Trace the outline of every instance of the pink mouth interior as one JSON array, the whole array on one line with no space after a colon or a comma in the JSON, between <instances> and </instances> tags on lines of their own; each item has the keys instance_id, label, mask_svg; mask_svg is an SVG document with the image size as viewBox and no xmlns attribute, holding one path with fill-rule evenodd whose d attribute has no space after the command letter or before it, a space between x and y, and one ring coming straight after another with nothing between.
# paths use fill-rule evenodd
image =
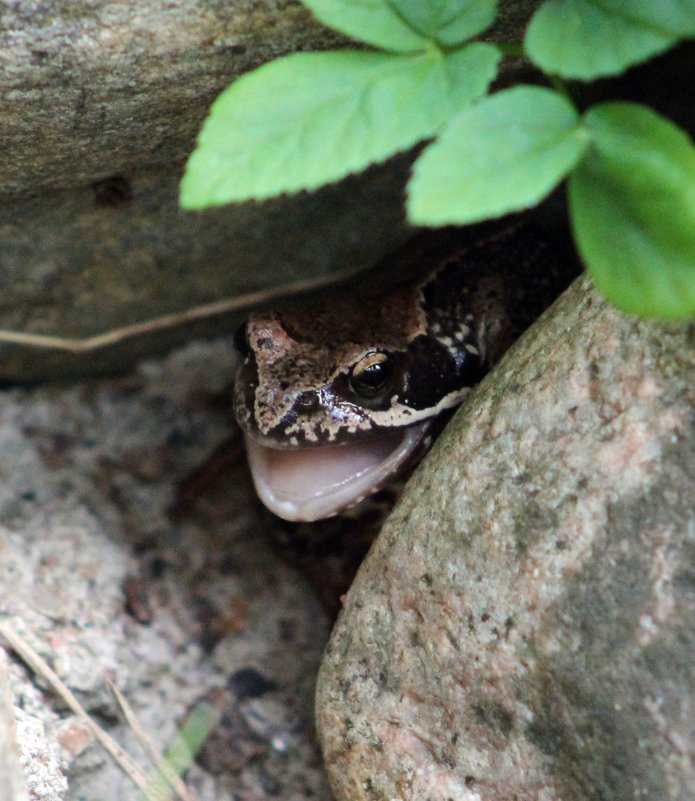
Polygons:
<instances>
[{"instance_id":1,"label":"pink mouth interior","mask_svg":"<svg viewBox=\"0 0 695 801\"><path fill-rule=\"evenodd\" d=\"M312 521L331 516L352 505L378 489L407 461L422 439L429 423L424 423L368 440L352 444L290 450L269 447L246 435L248 459L257 493L263 502L274 514L291 521Z\"/></svg>"}]
</instances>

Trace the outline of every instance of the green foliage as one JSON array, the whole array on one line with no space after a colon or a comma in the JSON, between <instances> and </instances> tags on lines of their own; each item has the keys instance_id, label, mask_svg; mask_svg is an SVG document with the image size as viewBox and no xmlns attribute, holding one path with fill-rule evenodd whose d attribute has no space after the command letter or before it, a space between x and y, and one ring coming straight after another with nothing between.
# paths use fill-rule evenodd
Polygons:
<instances>
[{"instance_id":1,"label":"green foliage","mask_svg":"<svg viewBox=\"0 0 695 801\"><path fill-rule=\"evenodd\" d=\"M487 29L494 22L497 0L434 0L430 3L419 0L317 0L303 0L304 4L326 25L354 39L385 50L399 52L414 52L425 49L433 42L445 47L451 47L460 44Z\"/></svg>"},{"instance_id":2,"label":"green foliage","mask_svg":"<svg viewBox=\"0 0 695 801\"><path fill-rule=\"evenodd\" d=\"M543 70L569 78L588 79L621 73L630 66L667 49L684 36L695 35L695 4L690 0L547 0L537 11L528 28L525 39L525 47L529 58Z\"/></svg>"},{"instance_id":3,"label":"green foliage","mask_svg":"<svg viewBox=\"0 0 695 801\"><path fill-rule=\"evenodd\" d=\"M695 148L685 133L644 106L624 103L600 104L580 117L561 78L587 79L619 73L695 32L695 0L545 0L531 19L524 42L524 54L549 75L554 90L524 85L482 98L497 73L501 50L492 44L468 42L493 24L496 0L302 0L325 25L379 50L356 50L290 55L239 78L215 101L181 183L181 205L190 209L314 188L382 160L423 140L433 139L416 163L408 189L408 213L412 222L433 225L478 221L535 205L568 176L571 222L579 250L598 288L621 309L644 315L677 319L695 315Z\"/></svg>"},{"instance_id":4,"label":"green foliage","mask_svg":"<svg viewBox=\"0 0 695 801\"><path fill-rule=\"evenodd\" d=\"M199 138L199 146L190 159L181 188L181 201L185 208L197 208L234 201L268 198L286 191L314 188L384 159L430 136L462 106L484 93L495 75L500 54L491 44L475 43L449 53L433 49L408 55L350 51L296 54L269 63L234 82L215 102ZM262 97L273 97L272 104L258 103Z\"/></svg>"},{"instance_id":5,"label":"green foliage","mask_svg":"<svg viewBox=\"0 0 695 801\"><path fill-rule=\"evenodd\" d=\"M584 149L586 138L578 123L578 113L564 97L548 89L528 86L520 86L493 95L459 113L417 162L409 185L408 214L413 223L433 226L451 223L472 223L531 206L545 197L575 165Z\"/></svg>"},{"instance_id":6,"label":"green foliage","mask_svg":"<svg viewBox=\"0 0 695 801\"><path fill-rule=\"evenodd\" d=\"M342 33L351 38L369 45L389 51L405 53L417 52L426 48L428 38L407 23L392 5L381 0L365 0L361 2L352 0L308 0L304 3L324 25Z\"/></svg>"},{"instance_id":7,"label":"green foliage","mask_svg":"<svg viewBox=\"0 0 695 801\"><path fill-rule=\"evenodd\" d=\"M584 116L584 125L592 141L585 156L569 180L569 195L571 217L578 248L599 290L623 310L647 316L661 316L672 319L692 317L695 304L695 151L687 136L676 126L643 106L630 103L605 103L595 107Z\"/></svg>"}]
</instances>

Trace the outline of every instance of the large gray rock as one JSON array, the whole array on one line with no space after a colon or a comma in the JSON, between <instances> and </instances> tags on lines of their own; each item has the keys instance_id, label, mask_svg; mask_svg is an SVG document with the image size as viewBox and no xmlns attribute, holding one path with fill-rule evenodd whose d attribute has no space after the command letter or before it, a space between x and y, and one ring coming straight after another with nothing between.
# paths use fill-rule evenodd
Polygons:
<instances>
[{"instance_id":1,"label":"large gray rock","mask_svg":"<svg viewBox=\"0 0 695 801\"><path fill-rule=\"evenodd\" d=\"M92 346L82 340L202 305L285 285L309 276L318 278L377 258L404 235L400 198L404 164L314 195L189 214L177 209L178 179L212 99L239 74L273 57L299 49L319 49L338 44L338 37L319 26L301 4L263 0L222 3L206 0L144 3L70 0L59 4L22 0L2 10L0 26L0 139L7 157L0 166L0 269L4 285L0 312L0 379L20 380L122 369L141 355L156 352L203 332L230 330L236 323L235 316L215 314L192 326L185 317L147 331L117 332L114 340ZM49 335L53 340L31 341L20 334Z\"/></svg>"},{"instance_id":2,"label":"large gray rock","mask_svg":"<svg viewBox=\"0 0 695 801\"><path fill-rule=\"evenodd\" d=\"M317 50L346 45L346 40L319 24L298 0L150 0L138 3L128 0L67 0L57 3L38 0L18 0L1 8L0 23L0 135L4 152L13 154L0 163L0 195L34 193L52 188L74 187L133 169L178 164L187 157L209 106L221 89L239 75L275 57L298 50ZM504 39L518 38L538 0L503 2L499 21L492 35Z\"/></svg>"},{"instance_id":3,"label":"large gray rock","mask_svg":"<svg viewBox=\"0 0 695 801\"><path fill-rule=\"evenodd\" d=\"M521 798L536 801L619 801L640 798L686 801L695 798L695 769L691 757L695 743L695 388L695 327L634 321L607 307L583 282L574 285L541 323L524 337L467 402L407 488L352 586L322 665L318 690L318 725L332 785L338 801L496 801Z\"/></svg>"},{"instance_id":4,"label":"large gray rock","mask_svg":"<svg viewBox=\"0 0 695 801\"><path fill-rule=\"evenodd\" d=\"M206 112L217 93L236 76L273 57L296 49L324 47L331 38L300 4L279 0L236 0L230 3L213 0L150 0L138 3L127 0L64 0L60 3L22 0L4 5L0 22L0 71L3 92L0 96L0 139L13 155L0 164L0 193L25 193L59 187L73 187L134 168L179 162L187 155Z\"/></svg>"},{"instance_id":5,"label":"large gray rock","mask_svg":"<svg viewBox=\"0 0 695 801\"><path fill-rule=\"evenodd\" d=\"M398 206L405 164L361 178L355 178L313 194L270 202L263 205L248 204L189 214L178 209L177 192L180 168L128 173L128 199L112 207L99 200L102 185L56 191L43 198L22 199L0 206L0 274L3 278L3 302L0 307L0 380L24 381L121 370L141 357L159 352L197 336L233 331L251 301L260 294L294 286L298 280L328 280L338 270L352 270L381 256L406 233L401 211ZM204 312L209 304L227 306L227 312Z\"/></svg>"},{"instance_id":6,"label":"large gray rock","mask_svg":"<svg viewBox=\"0 0 695 801\"><path fill-rule=\"evenodd\" d=\"M18 0L0 10L0 140L5 157L0 165L0 274L4 292L0 308L0 380L19 381L122 369L144 354L152 354L198 334L229 331L237 323L234 314L212 314L192 326L184 313L205 304L233 301L253 293L372 264L407 237L401 201L408 163L404 158L316 193L198 213L183 213L177 207L178 180L212 100L233 78L269 59L296 50L346 46L346 41L316 23L301 4L284 0L147 0L68 0L58 3ZM517 39L537 0L504 3L495 37ZM137 325L171 314L175 317L143 332ZM38 341L22 334L50 336ZM84 341L105 334L107 340Z\"/></svg>"}]
</instances>

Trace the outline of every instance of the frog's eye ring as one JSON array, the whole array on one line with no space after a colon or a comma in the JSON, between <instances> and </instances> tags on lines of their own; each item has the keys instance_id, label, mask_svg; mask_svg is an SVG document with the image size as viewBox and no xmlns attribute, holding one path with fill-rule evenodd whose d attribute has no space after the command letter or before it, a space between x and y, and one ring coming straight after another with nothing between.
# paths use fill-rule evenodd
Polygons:
<instances>
[{"instance_id":1,"label":"frog's eye ring","mask_svg":"<svg viewBox=\"0 0 695 801\"><path fill-rule=\"evenodd\" d=\"M363 399L373 399L385 393L391 386L394 375L394 365L387 354L380 352L373 352L360 359L351 369L349 381L350 387L354 394Z\"/></svg>"}]
</instances>

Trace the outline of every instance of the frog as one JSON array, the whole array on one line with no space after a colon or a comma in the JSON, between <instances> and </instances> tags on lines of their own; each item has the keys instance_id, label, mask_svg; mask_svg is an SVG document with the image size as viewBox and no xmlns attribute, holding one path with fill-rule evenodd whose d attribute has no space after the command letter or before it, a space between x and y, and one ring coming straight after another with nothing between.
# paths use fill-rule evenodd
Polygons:
<instances>
[{"instance_id":1,"label":"frog","mask_svg":"<svg viewBox=\"0 0 695 801\"><path fill-rule=\"evenodd\" d=\"M311 522L340 514L363 502L421 459L450 415L470 394L513 343L567 284L576 271L559 263L547 239L534 224L517 223L475 235L468 229L452 229L422 234L371 272L305 303L302 308L257 310L251 313L234 338L241 359L233 390L234 413L243 435L254 485L259 498L275 515L292 522ZM383 275L391 276L390 283L384 284Z\"/></svg>"}]
</instances>

